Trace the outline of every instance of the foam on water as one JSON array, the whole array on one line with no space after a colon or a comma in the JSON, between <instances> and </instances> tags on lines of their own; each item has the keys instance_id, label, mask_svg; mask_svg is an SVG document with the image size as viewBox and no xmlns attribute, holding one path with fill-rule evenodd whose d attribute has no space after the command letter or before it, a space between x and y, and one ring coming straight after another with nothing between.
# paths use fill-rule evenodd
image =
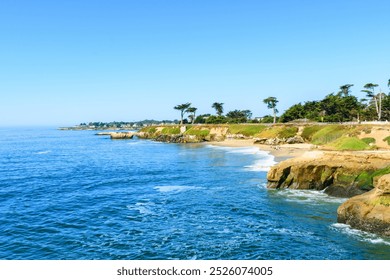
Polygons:
<instances>
[{"instance_id":1,"label":"foam on water","mask_svg":"<svg viewBox=\"0 0 390 280\"><path fill-rule=\"evenodd\" d=\"M130 210L137 211L142 215L152 215L156 213L151 209L156 205L154 203L148 202L146 203L138 202L133 205L129 205L126 207Z\"/></svg>"},{"instance_id":2,"label":"foam on water","mask_svg":"<svg viewBox=\"0 0 390 280\"><path fill-rule=\"evenodd\" d=\"M390 240L386 240L379 236L375 234L366 232L356 229L351 228L349 225L339 223L335 223L330 226L331 228L353 237L361 241L368 242L374 244L383 244L389 246L390 246Z\"/></svg>"},{"instance_id":3,"label":"foam on water","mask_svg":"<svg viewBox=\"0 0 390 280\"><path fill-rule=\"evenodd\" d=\"M340 204L346 201L348 199L344 198L332 197L322 191L310 190L283 189L282 190L278 190L273 193L277 195L284 197L287 201L301 203L316 203L314 204L323 203L336 203Z\"/></svg>"},{"instance_id":4,"label":"foam on water","mask_svg":"<svg viewBox=\"0 0 390 280\"><path fill-rule=\"evenodd\" d=\"M226 151L227 153L236 154L249 155L253 155L256 159L253 164L244 166L244 168L248 170L249 171L254 171L256 172L261 171L265 171L265 172L269 171L270 167L271 167L277 163L274 159L275 159L273 155L266 151L259 150L258 148L254 147L222 147L218 146L208 145L207 147L220 150Z\"/></svg>"},{"instance_id":5,"label":"foam on water","mask_svg":"<svg viewBox=\"0 0 390 280\"><path fill-rule=\"evenodd\" d=\"M44 154L48 154L52 152L51 150L48 150L44 151L37 152L34 154L40 155Z\"/></svg>"}]
</instances>

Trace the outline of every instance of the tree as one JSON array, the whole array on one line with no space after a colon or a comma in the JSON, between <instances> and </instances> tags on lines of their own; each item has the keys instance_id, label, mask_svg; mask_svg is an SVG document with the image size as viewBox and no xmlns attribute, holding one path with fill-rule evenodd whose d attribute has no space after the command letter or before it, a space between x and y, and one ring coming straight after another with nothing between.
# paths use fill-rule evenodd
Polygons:
<instances>
[{"instance_id":1,"label":"tree","mask_svg":"<svg viewBox=\"0 0 390 280\"><path fill-rule=\"evenodd\" d=\"M350 92L350 87L354 86L352 85L354 84L347 84L340 86L340 92L337 94L343 94L344 96L348 96Z\"/></svg>"},{"instance_id":2,"label":"tree","mask_svg":"<svg viewBox=\"0 0 390 280\"><path fill-rule=\"evenodd\" d=\"M264 98L263 102L268 105L267 106L268 108L273 110L273 116L274 120L273 123L276 123L276 113L278 113L278 110L276 108L276 104L279 102L276 97L269 97L265 99Z\"/></svg>"},{"instance_id":3,"label":"tree","mask_svg":"<svg viewBox=\"0 0 390 280\"><path fill-rule=\"evenodd\" d=\"M215 102L211 105L213 106L211 107L215 109L218 116L221 116L223 112L223 104L225 103L221 103Z\"/></svg>"},{"instance_id":4,"label":"tree","mask_svg":"<svg viewBox=\"0 0 390 280\"><path fill-rule=\"evenodd\" d=\"M230 118L229 122L239 123L243 123L247 122L247 120L251 118L252 114L250 110L233 110L235 111L231 111L226 114L226 117Z\"/></svg>"},{"instance_id":5,"label":"tree","mask_svg":"<svg viewBox=\"0 0 390 280\"><path fill-rule=\"evenodd\" d=\"M191 119L191 123L194 124L196 111L197 111L197 108L193 107L189 107L189 108L185 110L187 111L185 112L190 113L189 118Z\"/></svg>"},{"instance_id":6,"label":"tree","mask_svg":"<svg viewBox=\"0 0 390 280\"><path fill-rule=\"evenodd\" d=\"M183 103L185 104L181 104L174 107L175 110L179 110L181 113L181 119L180 123L181 125L183 124L184 112L186 112L186 111L191 105L191 103Z\"/></svg>"},{"instance_id":7,"label":"tree","mask_svg":"<svg viewBox=\"0 0 390 280\"><path fill-rule=\"evenodd\" d=\"M367 83L368 84L364 85L365 90L362 90L362 92L365 92L368 98L369 96L373 101L375 105L375 109L377 114L377 118L379 122L381 119L382 101L382 94L376 95L375 94L375 87L379 86L377 85L379 84Z\"/></svg>"}]
</instances>

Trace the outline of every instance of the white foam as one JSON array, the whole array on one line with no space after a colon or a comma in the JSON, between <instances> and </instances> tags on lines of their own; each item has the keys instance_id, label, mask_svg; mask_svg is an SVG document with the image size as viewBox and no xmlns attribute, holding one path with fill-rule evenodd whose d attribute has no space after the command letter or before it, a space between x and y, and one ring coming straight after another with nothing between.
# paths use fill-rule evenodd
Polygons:
<instances>
[{"instance_id":1,"label":"white foam","mask_svg":"<svg viewBox=\"0 0 390 280\"><path fill-rule=\"evenodd\" d=\"M134 205L129 205L126 207L130 210L134 210L139 212L139 214L144 215L151 215L155 214L152 210L151 208L154 206L154 203L141 203L139 202Z\"/></svg>"},{"instance_id":2,"label":"white foam","mask_svg":"<svg viewBox=\"0 0 390 280\"><path fill-rule=\"evenodd\" d=\"M322 191L308 190L285 189L281 190L278 190L276 193L277 195L284 196L287 201L301 203L325 203L323 202L330 203L336 203L340 204L346 201L348 199L344 198L332 197Z\"/></svg>"},{"instance_id":3,"label":"white foam","mask_svg":"<svg viewBox=\"0 0 390 280\"><path fill-rule=\"evenodd\" d=\"M244 166L250 171L269 171L269 170L272 166L276 164L276 163L273 156L269 156L269 157L260 160L254 161L256 162L252 165Z\"/></svg>"},{"instance_id":4,"label":"white foam","mask_svg":"<svg viewBox=\"0 0 390 280\"><path fill-rule=\"evenodd\" d=\"M51 153L51 150L48 150L44 151L37 152L34 154L38 154L38 155Z\"/></svg>"},{"instance_id":5,"label":"white foam","mask_svg":"<svg viewBox=\"0 0 390 280\"><path fill-rule=\"evenodd\" d=\"M192 186L185 186L175 185L172 185L168 186L157 186L153 188L157 190L160 192L166 193L167 192L178 192L191 190L195 189L199 189L199 188Z\"/></svg>"},{"instance_id":6,"label":"white foam","mask_svg":"<svg viewBox=\"0 0 390 280\"><path fill-rule=\"evenodd\" d=\"M270 167L271 167L277 163L274 159L274 156L269 153L270 152L260 150L256 147L238 147L240 148L234 147L225 147L209 145L207 147L226 151L227 153L238 154L249 155L253 155L258 159L251 165L244 166L247 170L252 171L269 171Z\"/></svg>"},{"instance_id":7,"label":"white foam","mask_svg":"<svg viewBox=\"0 0 390 280\"><path fill-rule=\"evenodd\" d=\"M385 240L377 235L372 233L370 233L356 229L351 228L349 225L339 223L331 224L331 228L335 229L343 233L351 236L361 241L368 242L374 244L383 244L385 245L390 246L390 242Z\"/></svg>"}]
</instances>

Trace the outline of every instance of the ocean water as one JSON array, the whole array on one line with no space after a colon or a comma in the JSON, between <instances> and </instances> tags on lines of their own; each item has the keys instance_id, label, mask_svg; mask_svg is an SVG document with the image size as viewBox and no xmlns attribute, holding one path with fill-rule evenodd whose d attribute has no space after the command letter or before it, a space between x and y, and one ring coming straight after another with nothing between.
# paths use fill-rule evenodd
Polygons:
<instances>
[{"instance_id":1,"label":"ocean water","mask_svg":"<svg viewBox=\"0 0 390 280\"><path fill-rule=\"evenodd\" d=\"M0 128L0 259L223 259L390 259L390 240L376 235L362 232L336 223L336 208L345 200L330 197L321 192L312 191L266 190L266 170L275 163L272 156L255 148L226 148L200 144L169 144L137 139L112 141L106 136L95 136L95 131L59 131L54 128Z\"/></svg>"}]
</instances>

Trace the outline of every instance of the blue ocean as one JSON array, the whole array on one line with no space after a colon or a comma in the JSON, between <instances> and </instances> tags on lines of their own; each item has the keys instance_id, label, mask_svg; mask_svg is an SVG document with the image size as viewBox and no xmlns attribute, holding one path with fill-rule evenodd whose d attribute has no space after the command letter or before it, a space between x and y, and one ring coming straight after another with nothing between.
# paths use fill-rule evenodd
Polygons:
<instances>
[{"instance_id":1,"label":"blue ocean","mask_svg":"<svg viewBox=\"0 0 390 280\"><path fill-rule=\"evenodd\" d=\"M337 223L336 209L345 199L330 197L319 191L270 190L266 188L266 170L275 163L272 156L253 147L241 148L218 147L206 144L170 144L137 139L127 140L112 140L107 136L95 136L96 131L61 131L54 128L0 128L0 259L26 260L99 259L109 260L124 259L178 259L182 260L247 259L293 260L314 259L390 259L390 240L373 234L365 233Z\"/></svg>"}]
</instances>

